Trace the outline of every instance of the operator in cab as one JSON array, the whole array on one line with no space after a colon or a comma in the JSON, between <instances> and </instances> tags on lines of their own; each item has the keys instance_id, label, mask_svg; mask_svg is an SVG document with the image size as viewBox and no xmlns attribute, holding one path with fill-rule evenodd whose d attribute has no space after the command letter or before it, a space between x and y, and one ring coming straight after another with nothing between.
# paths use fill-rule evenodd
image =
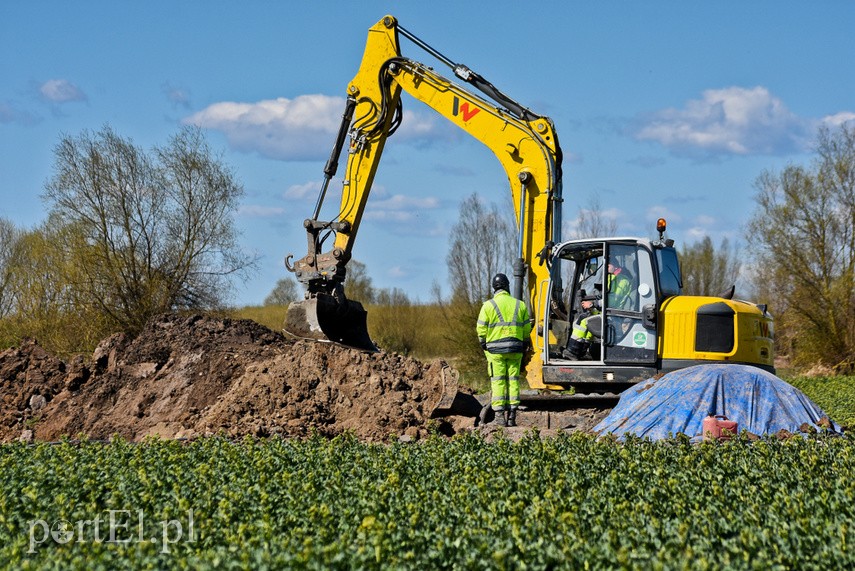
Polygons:
<instances>
[{"instance_id":1,"label":"operator in cab","mask_svg":"<svg viewBox=\"0 0 855 571\"><path fill-rule=\"evenodd\" d=\"M564 356L572 360L582 360L590 350L592 359L599 360L599 351L595 354L593 341L594 337L588 326L590 318L601 314L602 310L599 297L595 295L589 295L583 289L581 293L581 312L573 323L571 337L564 352ZM631 282L619 265L609 262L607 267L608 271L607 277L608 307L621 308L627 300L631 291Z\"/></svg>"},{"instance_id":2,"label":"operator in cab","mask_svg":"<svg viewBox=\"0 0 855 571\"><path fill-rule=\"evenodd\" d=\"M520 388L519 384L522 358L532 329L532 325L526 304L510 295L510 286L508 278L505 274L497 273L492 280L493 297L482 305L477 321L476 330L480 344L485 353L491 385L491 407L495 414L495 423L500 426L516 427L516 412L520 402Z\"/></svg>"}]
</instances>

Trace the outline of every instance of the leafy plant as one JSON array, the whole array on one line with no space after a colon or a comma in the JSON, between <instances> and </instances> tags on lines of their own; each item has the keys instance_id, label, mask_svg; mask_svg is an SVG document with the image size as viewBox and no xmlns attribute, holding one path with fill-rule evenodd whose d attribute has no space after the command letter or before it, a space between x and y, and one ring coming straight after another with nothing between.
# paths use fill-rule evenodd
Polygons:
<instances>
[{"instance_id":1,"label":"leafy plant","mask_svg":"<svg viewBox=\"0 0 855 571\"><path fill-rule=\"evenodd\" d=\"M230 441L211 437L190 443L151 440L135 445L122 441L0 446L0 566L7 568L363 568L372 569L497 568L501 569L724 568L849 568L854 565L855 515L855 440L848 436L708 442L693 446L686 437L655 443L634 438L622 443L576 434L544 439L532 431L518 442L468 435L448 441L435 437L421 443L364 444L351 437ZM73 540L62 544L43 530L65 533ZM111 513L115 540L109 540Z\"/></svg>"}]
</instances>

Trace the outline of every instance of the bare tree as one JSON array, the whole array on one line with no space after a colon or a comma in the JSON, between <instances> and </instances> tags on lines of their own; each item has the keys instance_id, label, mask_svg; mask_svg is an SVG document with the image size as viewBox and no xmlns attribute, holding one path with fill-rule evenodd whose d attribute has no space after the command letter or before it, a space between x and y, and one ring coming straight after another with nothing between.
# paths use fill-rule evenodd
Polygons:
<instances>
[{"instance_id":1,"label":"bare tree","mask_svg":"<svg viewBox=\"0 0 855 571\"><path fill-rule=\"evenodd\" d=\"M736 284L740 270L740 264L737 252L731 247L727 238L723 239L718 249L714 247L710 237L706 235L703 239L693 244L684 246L680 254L684 290L685 294L712 296L720 295Z\"/></svg>"},{"instance_id":2,"label":"bare tree","mask_svg":"<svg viewBox=\"0 0 855 571\"><path fill-rule=\"evenodd\" d=\"M373 304L376 300L376 291L372 284L372 279L368 274L366 265L352 258L347 265L347 272L344 284L345 294L349 299L360 302L364 304Z\"/></svg>"},{"instance_id":3,"label":"bare tree","mask_svg":"<svg viewBox=\"0 0 855 571\"><path fill-rule=\"evenodd\" d=\"M298 285L294 278L286 277L279 279L270 294L264 299L264 306L273 305L287 305L294 301L302 298L298 290Z\"/></svg>"},{"instance_id":4,"label":"bare tree","mask_svg":"<svg viewBox=\"0 0 855 571\"><path fill-rule=\"evenodd\" d=\"M95 134L84 132L77 137L65 136L55 148L54 176L46 183L44 198L53 214L83 231L83 241L75 251L82 279L75 285L87 300L128 331L136 331L154 314L175 308L208 308L222 304L231 292L233 275L242 275L254 267L255 261L240 250L232 216L244 191L231 172L212 152L199 128L184 127L163 146L148 154L107 127Z\"/></svg>"},{"instance_id":5,"label":"bare tree","mask_svg":"<svg viewBox=\"0 0 855 571\"><path fill-rule=\"evenodd\" d=\"M510 275L516 239L516 229L509 220L508 216L502 214L494 204L488 206L483 203L476 193L461 202L458 220L450 232L450 247L447 257L447 264L453 297L462 299L469 303L476 303L490 296L490 285L493 275L500 272Z\"/></svg>"},{"instance_id":6,"label":"bare tree","mask_svg":"<svg viewBox=\"0 0 855 571\"><path fill-rule=\"evenodd\" d=\"M376 296L376 303L379 305L383 305L393 307L404 307L412 305L412 303L405 291L399 288L383 288L378 290Z\"/></svg>"},{"instance_id":7,"label":"bare tree","mask_svg":"<svg viewBox=\"0 0 855 571\"><path fill-rule=\"evenodd\" d=\"M595 197L590 200L587 208L580 208L578 218L568 232L568 236L573 239L598 238L603 237L616 236L618 228L617 221L612 217L607 216L602 208L598 197Z\"/></svg>"},{"instance_id":8,"label":"bare tree","mask_svg":"<svg viewBox=\"0 0 855 571\"><path fill-rule=\"evenodd\" d=\"M779 174L766 171L755 181L757 209L748 226L748 231L757 261L755 288L767 296L778 319L775 330L798 363L819 362L845 372L855 370L855 124L850 123L832 131L824 127L819 133L816 148L817 156L811 167L788 166Z\"/></svg>"}]
</instances>

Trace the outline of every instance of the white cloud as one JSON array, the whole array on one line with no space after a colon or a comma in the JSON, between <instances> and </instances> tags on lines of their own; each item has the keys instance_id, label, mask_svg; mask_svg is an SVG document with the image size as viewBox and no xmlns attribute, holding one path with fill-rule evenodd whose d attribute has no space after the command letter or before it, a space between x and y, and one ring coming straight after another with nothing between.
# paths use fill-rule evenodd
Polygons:
<instances>
[{"instance_id":1,"label":"white cloud","mask_svg":"<svg viewBox=\"0 0 855 571\"><path fill-rule=\"evenodd\" d=\"M696 226L694 226L685 231L684 236L684 240L686 243L699 241L711 234L707 228Z\"/></svg>"},{"instance_id":2,"label":"white cloud","mask_svg":"<svg viewBox=\"0 0 855 571\"><path fill-rule=\"evenodd\" d=\"M842 112L824 117L819 122L829 127L838 127L845 123L852 121L855 121L855 113L851 112Z\"/></svg>"},{"instance_id":3,"label":"white cloud","mask_svg":"<svg viewBox=\"0 0 855 571\"><path fill-rule=\"evenodd\" d=\"M10 124L33 125L41 121L41 117L25 110L18 108L15 104L7 102L0 101L0 124Z\"/></svg>"},{"instance_id":4,"label":"white cloud","mask_svg":"<svg viewBox=\"0 0 855 571\"><path fill-rule=\"evenodd\" d=\"M286 210L281 207L274 207L258 205L242 205L238 211L239 215L251 218L262 218L278 216L285 214Z\"/></svg>"},{"instance_id":5,"label":"white cloud","mask_svg":"<svg viewBox=\"0 0 855 571\"><path fill-rule=\"evenodd\" d=\"M714 217L707 215L698 215L695 219L696 223L700 226L707 228L712 228L716 226L716 220Z\"/></svg>"},{"instance_id":6,"label":"white cloud","mask_svg":"<svg viewBox=\"0 0 855 571\"><path fill-rule=\"evenodd\" d=\"M403 110L403 116L401 124L394 136L404 140L418 140L427 141L435 138L440 130L437 127L437 117L433 115L429 115L406 108Z\"/></svg>"},{"instance_id":7,"label":"white cloud","mask_svg":"<svg viewBox=\"0 0 855 571\"><path fill-rule=\"evenodd\" d=\"M812 133L808 122L791 113L781 100L773 95L764 87L744 88L735 86L721 89L704 90L701 99L689 100L682 109L669 108L653 114L645 119L635 134L636 138L658 142L679 154L733 154L740 155L763 154L778 154L801 150Z\"/></svg>"},{"instance_id":8,"label":"white cloud","mask_svg":"<svg viewBox=\"0 0 855 571\"><path fill-rule=\"evenodd\" d=\"M693 217L693 224L682 233L682 239L686 242L696 242L707 236L712 236L718 233L717 222L716 218L705 214L701 214Z\"/></svg>"},{"instance_id":9,"label":"white cloud","mask_svg":"<svg viewBox=\"0 0 855 571\"><path fill-rule=\"evenodd\" d=\"M223 132L233 148L246 152L257 152L263 156L284 160L321 160L328 156L338 130L345 104L344 98L315 94L298 96L292 99L280 98L252 103L222 102L213 104L187 118L182 122ZM404 120L395 137L407 140L426 140L431 138L435 130L435 120L417 113L405 111Z\"/></svg>"},{"instance_id":10,"label":"white cloud","mask_svg":"<svg viewBox=\"0 0 855 571\"><path fill-rule=\"evenodd\" d=\"M306 183L293 185L289 186L284 193L284 199L300 200L317 197L321 187L321 183L316 181L311 181Z\"/></svg>"},{"instance_id":11,"label":"white cloud","mask_svg":"<svg viewBox=\"0 0 855 571\"><path fill-rule=\"evenodd\" d=\"M406 269L401 266L394 266L389 268L386 272L387 276L393 279L397 280L410 277L412 273L410 269Z\"/></svg>"},{"instance_id":12,"label":"white cloud","mask_svg":"<svg viewBox=\"0 0 855 571\"><path fill-rule=\"evenodd\" d=\"M298 160L317 159L323 156L323 147L328 151L337 128L335 117L337 112L340 117L344 104L342 98L319 95L306 95L291 99L281 98L251 103L221 102L209 106L185 119L184 123L194 124L204 128L220 130L225 134L231 146L245 152L257 152L263 156L288 160Z\"/></svg>"},{"instance_id":13,"label":"white cloud","mask_svg":"<svg viewBox=\"0 0 855 571\"><path fill-rule=\"evenodd\" d=\"M646 219L654 221L660 218L665 218L667 223L679 222L683 219L679 214L662 205L655 205L648 208L646 212Z\"/></svg>"},{"instance_id":14,"label":"white cloud","mask_svg":"<svg viewBox=\"0 0 855 571\"><path fill-rule=\"evenodd\" d=\"M87 98L83 91L70 81L63 79L53 79L43 83L37 88L42 99L51 103L63 103L77 101L85 101Z\"/></svg>"}]
</instances>

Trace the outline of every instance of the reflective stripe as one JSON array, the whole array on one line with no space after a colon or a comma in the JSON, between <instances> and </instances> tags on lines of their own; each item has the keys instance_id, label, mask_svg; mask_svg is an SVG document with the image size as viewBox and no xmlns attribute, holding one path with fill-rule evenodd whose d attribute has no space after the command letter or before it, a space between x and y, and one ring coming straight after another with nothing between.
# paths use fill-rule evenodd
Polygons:
<instances>
[{"instance_id":1,"label":"reflective stripe","mask_svg":"<svg viewBox=\"0 0 855 571\"><path fill-rule=\"evenodd\" d=\"M514 320L510 321L505 321L496 301L494 298L489 300L496 312L499 318L499 321L493 324L483 323L480 321L477 323L493 327L497 326L520 327L524 327L526 323L525 321L520 321L519 316L520 300L516 300L515 306L512 315Z\"/></svg>"},{"instance_id":2,"label":"reflective stripe","mask_svg":"<svg viewBox=\"0 0 855 571\"><path fill-rule=\"evenodd\" d=\"M588 318L599 315L598 311L586 315L582 318L577 320L573 323L572 330L571 339L589 340L593 340L593 335L588 329Z\"/></svg>"},{"instance_id":3,"label":"reflective stripe","mask_svg":"<svg viewBox=\"0 0 855 571\"><path fill-rule=\"evenodd\" d=\"M504 353L522 353L524 348L524 343L522 340L512 337L489 342L488 341L487 346L488 352L501 354Z\"/></svg>"},{"instance_id":4,"label":"reflective stripe","mask_svg":"<svg viewBox=\"0 0 855 571\"><path fill-rule=\"evenodd\" d=\"M493 298L486 301L482 306L477 319L476 332L480 339L485 339L488 353L505 354L518 352L522 353L524 349L524 341L530 334L532 326L525 303L514 298L504 291L499 291ZM517 340L512 343L508 340Z\"/></svg>"},{"instance_id":5,"label":"reflective stripe","mask_svg":"<svg viewBox=\"0 0 855 571\"><path fill-rule=\"evenodd\" d=\"M494 354L488 352L486 356L488 365L488 373L490 380L491 395L490 404L493 410L504 410L510 407L517 407L520 402L520 382L522 353L504 354Z\"/></svg>"}]
</instances>

